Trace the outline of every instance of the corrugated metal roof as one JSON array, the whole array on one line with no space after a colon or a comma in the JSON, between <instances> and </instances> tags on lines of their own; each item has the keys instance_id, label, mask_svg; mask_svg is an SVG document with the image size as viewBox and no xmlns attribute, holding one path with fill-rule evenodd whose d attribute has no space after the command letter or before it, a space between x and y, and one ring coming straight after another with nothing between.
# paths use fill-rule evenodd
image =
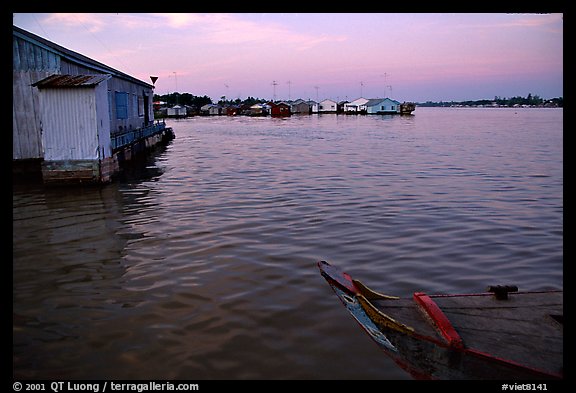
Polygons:
<instances>
[{"instance_id":1,"label":"corrugated metal roof","mask_svg":"<svg viewBox=\"0 0 576 393\"><path fill-rule=\"evenodd\" d=\"M110 78L112 76L107 74L93 75L67 75L55 74L36 82L31 85L40 88L59 88L82 87L93 87Z\"/></svg>"},{"instance_id":2,"label":"corrugated metal roof","mask_svg":"<svg viewBox=\"0 0 576 393\"><path fill-rule=\"evenodd\" d=\"M368 100L364 105L367 107L374 106L379 104L385 100L384 98L376 98L374 99L368 99Z\"/></svg>"}]
</instances>

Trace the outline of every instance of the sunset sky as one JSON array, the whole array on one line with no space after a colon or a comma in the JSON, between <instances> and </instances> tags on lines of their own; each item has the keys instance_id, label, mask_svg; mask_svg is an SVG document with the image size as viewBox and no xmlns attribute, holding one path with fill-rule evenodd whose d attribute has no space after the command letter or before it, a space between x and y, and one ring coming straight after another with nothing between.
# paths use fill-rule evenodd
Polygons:
<instances>
[{"instance_id":1,"label":"sunset sky","mask_svg":"<svg viewBox=\"0 0 576 393\"><path fill-rule=\"evenodd\" d=\"M400 101L454 101L533 95L548 98L563 96L563 14L537 14L329 13L137 14L61 14L15 13L12 24L150 83L149 75L158 76L155 93L164 94L176 91L209 96L216 102L222 96L233 99L251 96L268 99L317 99L352 100L361 96L368 98L388 96Z\"/></svg>"}]
</instances>

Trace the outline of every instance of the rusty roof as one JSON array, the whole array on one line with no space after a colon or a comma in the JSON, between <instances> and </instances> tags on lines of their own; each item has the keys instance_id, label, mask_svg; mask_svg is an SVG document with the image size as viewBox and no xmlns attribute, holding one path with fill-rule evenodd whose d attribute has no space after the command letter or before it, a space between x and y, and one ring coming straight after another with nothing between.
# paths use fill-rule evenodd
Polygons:
<instances>
[{"instance_id":1,"label":"rusty roof","mask_svg":"<svg viewBox=\"0 0 576 393\"><path fill-rule=\"evenodd\" d=\"M31 85L40 88L60 88L83 87L91 87L95 86L111 77L112 76L107 74L89 75L77 75L55 74L34 83Z\"/></svg>"}]
</instances>

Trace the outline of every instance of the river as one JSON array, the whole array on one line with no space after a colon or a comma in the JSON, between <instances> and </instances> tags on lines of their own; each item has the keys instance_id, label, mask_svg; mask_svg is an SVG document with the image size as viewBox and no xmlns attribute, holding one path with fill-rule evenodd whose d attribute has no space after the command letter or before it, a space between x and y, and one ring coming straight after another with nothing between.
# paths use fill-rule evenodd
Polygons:
<instances>
[{"instance_id":1,"label":"river","mask_svg":"<svg viewBox=\"0 0 576 393\"><path fill-rule=\"evenodd\" d=\"M563 289L563 109L525 108L417 108L412 116L377 116L315 115L284 118L202 117L168 121L177 138L128 170L116 182L102 187L69 188L13 185L13 375L17 378L116 379L411 379L359 328L319 273L315 262L326 259L382 293L409 297L413 292L442 293L478 292L493 284L514 284L524 290Z\"/></svg>"}]
</instances>

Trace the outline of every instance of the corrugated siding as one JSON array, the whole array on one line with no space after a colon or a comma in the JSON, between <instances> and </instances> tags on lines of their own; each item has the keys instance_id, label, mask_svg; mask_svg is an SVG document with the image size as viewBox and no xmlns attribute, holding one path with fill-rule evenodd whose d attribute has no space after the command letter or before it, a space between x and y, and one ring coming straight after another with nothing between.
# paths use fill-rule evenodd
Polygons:
<instances>
[{"instance_id":1,"label":"corrugated siding","mask_svg":"<svg viewBox=\"0 0 576 393\"><path fill-rule=\"evenodd\" d=\"M49 89L40 91L43 130L42 139L44 146L44 160L71 160L98 159L98 140L96 107L95 90L90 88L76 89Z\"/></svg>"},{"instance_id":2,"label":"corrugated siding","mask_svg":"<svg viewBox=\"0 0 576 393\"><path fill-rule=\"evenodd\" d=\"M100 159L104 159L110 157L112 154L111 140L110 131L111 131L109 106L108 99L108 92L107 81L104 81L95 87L96 111L97 118L98 138L100 149Z\"/></svg>"}]
</instances>

